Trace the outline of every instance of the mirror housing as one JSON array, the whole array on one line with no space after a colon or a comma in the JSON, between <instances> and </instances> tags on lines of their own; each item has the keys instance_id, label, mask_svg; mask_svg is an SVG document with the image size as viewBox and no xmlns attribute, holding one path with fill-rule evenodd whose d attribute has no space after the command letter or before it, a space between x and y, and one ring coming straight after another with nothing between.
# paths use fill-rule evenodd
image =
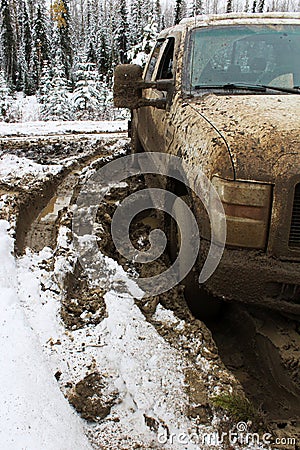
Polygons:
<instances>
[{"instance_id":1,"label":"mirror housing","mask_svg":"<svg viewBox=\"0 0 300 450\"><path fill-rule=\"evenodd\" d=\"M139 85L142 80L142 67L137 65L123 64L116 66L114 73L114 85L113 92L114 102L114 106L120 108L127 108L134 109L138 107L139 102L142 97L142 89Z\"/></svg>"},{"instance_id":2,"label":"mirror housing","mask_svg":"<svg viewBox=\"0 0 300 450\"><path fill-rule=\"evenodd\" d=\"M147 99L143 97L143 89L155 88L161 91L172 92L174 84L173 80L160 80L156 82L148 82L143 80L142 77L143 70L141 66L132 64L124 64L116 66L114 73L114 88L113 92L114 98L114 106L118 108L123 108L136 109L145 106L153 106L162 109L166 109L167 102L167 98L157 99Z\"/></svg>"}]
</instances>

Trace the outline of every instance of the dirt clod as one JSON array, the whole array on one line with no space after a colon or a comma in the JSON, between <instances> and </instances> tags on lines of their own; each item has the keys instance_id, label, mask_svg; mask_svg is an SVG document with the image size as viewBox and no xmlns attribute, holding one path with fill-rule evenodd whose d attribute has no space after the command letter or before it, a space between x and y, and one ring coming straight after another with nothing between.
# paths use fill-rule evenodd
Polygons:
<instances>
[{"instance_id":1,"label":"dirt clod","mask_svg":"<svg viewBox=\"0 0 300 450\"><path fill-rule=\"evenodd\" d=\"M73 273L70 273L65 282L66 286L67 294L62 303L61 316L67 328L74 330L90 324L96 325L102 321L106 316L106 308L104 298L105 291L98 289L90 289L86 275L83 272L81 266L77 264Z\"/></svg>"},{"instance_id":2,"label":"dirt clod","mask_svg":"<svg viewBox=\"0 0 300 450\"><path fill-rule=\"evenodd\" d=\"M74 389L68 394L69 401L79 414L88 421L96 422L107 417L110 413L112 407L115 403L118 394L115 392L108 393L106 384L102 376L97 372L93 372L85 377L85 378L75 385Z\"/></svg>"}]
</instances>

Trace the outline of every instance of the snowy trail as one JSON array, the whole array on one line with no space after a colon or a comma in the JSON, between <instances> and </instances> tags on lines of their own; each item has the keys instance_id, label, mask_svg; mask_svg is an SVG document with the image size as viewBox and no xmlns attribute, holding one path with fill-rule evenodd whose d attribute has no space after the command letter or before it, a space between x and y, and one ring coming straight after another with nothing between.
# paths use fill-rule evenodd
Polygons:
<instances>
[{"instance_id":1,"label":"snowy trail","mask_svg":"<svg viewBox=\"0 0 300 450\"><path fill-rule=\"evenodd\" d=\"M91 448L85 436L79 419L66 402L49 368L35 334L25 318L24 312L20 306L17 291L17 274L14 259L12 255L13 247L13 239L8 236L9 222L0 221L0 256L1 260L0 271L0 349L0 396L2 404L0 411L0 448L4 450L42 450L87 450Z\"/></svg>"}]
</instances>

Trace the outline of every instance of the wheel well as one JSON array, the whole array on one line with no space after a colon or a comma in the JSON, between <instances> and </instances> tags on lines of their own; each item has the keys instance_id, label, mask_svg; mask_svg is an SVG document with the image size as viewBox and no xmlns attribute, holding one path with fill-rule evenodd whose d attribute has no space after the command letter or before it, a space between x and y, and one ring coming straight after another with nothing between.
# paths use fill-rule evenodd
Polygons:
<instances>
[{"instance_id":1,"label":"wheel well","mask_svg":"<svg viewBox=\"0 0 300 450\"><path fill-rule=\"evenodd\" d=\"M167 185L167 189L178 197L182 197L188 195L189 195L189 191L186 185L181 181L177 179L172 177L173 178L168 178ZM176 174L173 175L176 177Z\"/></svg>"}]
</instances>

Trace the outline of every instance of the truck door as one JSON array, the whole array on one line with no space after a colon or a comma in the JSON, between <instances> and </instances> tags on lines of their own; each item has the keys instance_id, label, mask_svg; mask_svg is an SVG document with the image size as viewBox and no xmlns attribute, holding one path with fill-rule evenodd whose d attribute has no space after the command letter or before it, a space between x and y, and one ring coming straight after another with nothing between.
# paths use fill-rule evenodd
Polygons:
<instances>
[{"instance_id":1,"label":"truck door","mask_svg":"<svg viewBox=\"0 0 300 450\"><path fill-rule=\"evenodd\" d=\"M143 107L138 111L138 134L143 147L147 151L160 151L162 152L166 150L166 120L168 116L168 111L151 106ZM167 80L174 79L174 57L175 37L169 37L164 42L161 48L151 77L150 81ZM159 91L154 88L149 89L145 89L143 93L144 97L150 99L159 99L166 98L167 93ZM151 59L145 75L146 79L148 74L147 70L151 69Z\"/></svg>"}]
</instances>

